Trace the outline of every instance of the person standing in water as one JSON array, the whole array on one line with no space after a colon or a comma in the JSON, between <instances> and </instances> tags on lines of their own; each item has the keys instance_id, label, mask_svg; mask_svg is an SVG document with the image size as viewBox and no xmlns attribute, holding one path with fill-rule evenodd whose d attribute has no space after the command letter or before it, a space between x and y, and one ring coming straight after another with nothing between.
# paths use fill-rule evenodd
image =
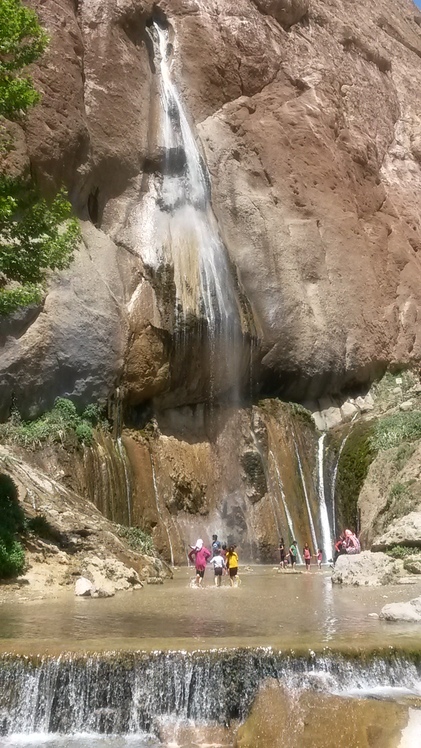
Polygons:
<instances>
[{"instance_id":1,"label":"person standing in water","mask_svg":"<svg viewBox=\"0 0 421 748\"><path fill-rule=\"evenodd\" d=\"M317 557L318 570L321 571L322 566L323 552L321 548L319 548L317 554L316 559Z\"/></svg>"},{"instance_id":2,"label":"person standing in water","mask_svg":"<svg viewBox=\"0 0 421 748\"><path fill-rule=\"evenodd\" d=\"M216 551L220 551L221 547L221 544L218 538L217 534L213 534L212 537L212 555L214 556L216 555Z\"/></svg>"},{"instance_id":3,"label":"person standing in water","mask_svg":"<svg viewBox=\"0 0 421 748\"><path fill-rule=\"evenodd\" d=\"M203 545L203 539L198 539L195 546L191 546L191 550L188 555L189 559L195 564L196 576L195 582L197 587L203 587L203 580L207 562L211 555L210 551Z\"/></svg>"},{"instance_id":4,"label":"person standing in water","mask_svg":"<svg viewBox=\"0 0 421 748\"><path fill-rule=\"evenodd\" d=\"M226 558L226 562L229 575L230 579L230 584L233 588L238 586L238 555L235 550L235 545L230 545L227 552Z\"/></svg>"},{"instance_id":5,"label":"person standing in water","mask_svg":"<svg viewBox=\"0 0 421 748\"><path fill-rule=\"evenodd\" d=\"M293 540L289 549L289 553L291 568L293 570L295 566L297 559L298 552L297 545L297 541Z\"/></svg>"},{"instance_id":6,"label":"person standing in water","mask_svg":"<svg viewBox=\"0 0 421 748\"><path fill-rule=\"evenodd\" d=\"M283 537L281 537L279 545L280 563L281 568L285 569L286 567L285 554L285 546Z\"/></svg>"},{"instance_id":7,"label":"person standing in water","mask_svg":"<svg viewBox=\"0 0 421 748\"><path fill-rule=\"evenodd\" d=\"M310 571L311 555L311 551L310 551L308 543L305 543L303 550L303 556L305 563L306 567L306 571L309 572Z\"/></svg>"},{"instance_id":8,"label":"person standing in water","mask_svg":"<svg viewBox=\"0 0 421 748\"><path fill-rule=\"evenodd\" d=\"M223 571L225 567L225 562L220 550L216 549L213 557L210 562L214 566L215 582L215 586L220 587L222 578Z\"/></svg>"}]
</instances>

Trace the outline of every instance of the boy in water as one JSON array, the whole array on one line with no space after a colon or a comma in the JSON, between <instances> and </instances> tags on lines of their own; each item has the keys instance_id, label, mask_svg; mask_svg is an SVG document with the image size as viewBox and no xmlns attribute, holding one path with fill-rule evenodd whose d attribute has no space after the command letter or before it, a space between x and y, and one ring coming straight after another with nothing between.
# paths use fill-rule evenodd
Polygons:
<instances>
[{"instance_id":1,"label":"boy in water","mask_svg":"<svg viewBox=\"0 0 421 748\"><path fill-rule=\"evenodd\" d=\"M238 555L235 550L235 545L230 545L226 557L226 562L229 575L230 579L230 585L236 587L238 586Z\"/></svg>"},{"instance_id":2,"label":"boy in water","mask_svg":"<svg viewBox=\"0 0 421 748\"><path fill-rule=\"evenodd\" d=\"M222 578L223 571L225 567L225 562L223 557L219 549L215 549L213 557L210 562L214 566L215 582L215 586L220 587Z\"/></svg>"}]
</instances>

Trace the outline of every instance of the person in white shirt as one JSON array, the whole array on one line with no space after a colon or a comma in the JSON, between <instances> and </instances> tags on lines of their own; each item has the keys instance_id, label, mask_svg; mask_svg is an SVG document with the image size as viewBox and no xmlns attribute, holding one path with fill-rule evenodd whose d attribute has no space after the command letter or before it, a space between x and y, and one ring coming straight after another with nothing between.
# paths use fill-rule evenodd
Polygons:
<instances>
[{"instance_id":1,"label":"person in white shirt","mask_svg":"<svg viewBox=\"0 0 421 748\"><path fill-rule=\"evenodd\" d=\"M215 586L219 587L221 584L223 570L225 567L225 562L220 550L219 548L214 550L215 555L213 557L209 562L214 565L215 582Z\"/></svg>"}]
</instances>

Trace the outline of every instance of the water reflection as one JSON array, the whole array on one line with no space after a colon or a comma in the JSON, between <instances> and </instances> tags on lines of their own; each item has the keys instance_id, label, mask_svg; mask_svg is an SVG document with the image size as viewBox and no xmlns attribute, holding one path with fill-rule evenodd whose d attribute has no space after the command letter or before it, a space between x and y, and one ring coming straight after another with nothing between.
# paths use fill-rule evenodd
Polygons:
<instances>
[{"instance_id":1,"label":"water reflection","mask_svg":"<svg viewBox=\"0 0 421 748\"><path fill-rule=\"evenodd\" d=\"M68 592L55 600L2 603L0 619L0 648L9 649L11 642L22 651L34 651L34 639L38 650L67 647L71 649L148 648L194 648L199 642L201 646L322 646L349 642L355 646L399 644L420 636L417 627L409 624L388 624L371 617L368 613L378 612L387 600L410 600L421 593L421 583L410 587L396 586L392 588L332 588L329 573L293 574L289 572L279 572L271 567L252 567L252 571L242 573L242 585L235 589L230 588L226 579L222 588L216 589L209 573L205 589L190 588L191 570L184 568L178 571L174 580L107 599L81 599Z\"/></svg>"}]
</instances>

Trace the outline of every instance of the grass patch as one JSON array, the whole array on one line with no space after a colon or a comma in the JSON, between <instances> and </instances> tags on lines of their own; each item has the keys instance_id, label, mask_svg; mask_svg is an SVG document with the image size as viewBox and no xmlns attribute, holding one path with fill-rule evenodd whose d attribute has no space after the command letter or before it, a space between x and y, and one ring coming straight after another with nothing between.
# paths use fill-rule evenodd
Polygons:
<instances>
[{"instance_id":1,"label":"grass patch","mask_svg":"<svg viewBox=\"0 0 421 748\"><path fill-rule=\"evenodd\" d=\"M94 438L94 428L99 427L108 430L110 424L102 418L101 409L97 406L89 405L80 416L77 412L76 407L71 400L64 398L57 398L52 410L44 414L39 418L32 421L22 421L19 413L15 410L10 419L5 423L0 425L0 440L5 442L18 444L27 448L39 447L44 443L60 443L68 446L80 444L90 445Z\"/></svg>"},{"instance_id":2,"label":"grass patch","mask_svg":"<svg viewBox=\"0 0 421 748\"><path fill-rule=\"evenodd\" d=\"M145 555L154 556L156 552L153 540L150 534L143 530L137 527L129 527L122 525L117 525L117 534L126 540L130 548Z\"/></svg>"},{"instance_id":3,"label":"grass patch","mask_svg":"<svg viewBox=\"0 0 421 748\"><path fill-rule=\"evenodd\" d=\"M421 438L421 411L413 411L409 412L398 412L380 419L376 422L372 439L372 448L376 450L383 451L395 447L399 447L404 442L413 442Z\"/></svg>"},{"instance_id":4,"label":"grass patch","mask_svg":"<svg viewBox=\"0 0 421 748\"><path fill-rule=\"evenodd\" d=\"M385 551L387 555L388 555L396 559L401 559L403 560L414 555L419 555L419 549L402 545L394 545Z\"/></svg>"}]
</instances>

